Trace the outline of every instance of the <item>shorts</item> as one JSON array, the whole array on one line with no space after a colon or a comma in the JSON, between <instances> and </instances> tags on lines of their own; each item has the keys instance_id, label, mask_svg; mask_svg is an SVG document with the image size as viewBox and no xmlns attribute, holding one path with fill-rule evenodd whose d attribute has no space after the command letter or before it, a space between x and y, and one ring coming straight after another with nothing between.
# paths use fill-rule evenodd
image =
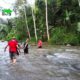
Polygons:
<instances>
[{"instance_id":1,"label":"shorts","mask_svg":"<svg viewBox=\"0 0 80 80\"><path fill-rule=\"evenodd\" d=\"M10 59L13 60L11 59L16 59L16 53L11 51L9 52L10 54Z\"/></svg>"}]
</instances>

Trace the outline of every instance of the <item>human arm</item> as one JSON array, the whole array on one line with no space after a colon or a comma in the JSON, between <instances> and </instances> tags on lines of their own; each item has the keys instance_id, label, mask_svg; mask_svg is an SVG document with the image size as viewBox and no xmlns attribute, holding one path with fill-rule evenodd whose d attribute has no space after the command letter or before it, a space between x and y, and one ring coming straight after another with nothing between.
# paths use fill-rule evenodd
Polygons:
<instances>
[{"instance_id":1,"label":"human arm","mask_svg":"<svg viewBox=\"0 0 80 80\"><path fill-rule=\"evenodd\" d=\"M9 45L7 45L4 50L5 52L6 50L8 46Z\"/></svg>"}]
</instances>

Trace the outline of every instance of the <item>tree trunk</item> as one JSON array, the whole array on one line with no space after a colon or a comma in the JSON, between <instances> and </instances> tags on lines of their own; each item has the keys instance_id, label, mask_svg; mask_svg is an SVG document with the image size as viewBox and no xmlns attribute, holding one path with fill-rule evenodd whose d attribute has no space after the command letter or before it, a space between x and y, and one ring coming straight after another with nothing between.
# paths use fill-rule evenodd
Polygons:
<instances>
[{"instance_id":1,"label":"tree trunk","mask_svg":"<svg viewBox=\"0 0 80 80\"><path fill-rule=\"evenodd\" d=\"M37 33L35 20L35 16L32 8L31 7L32 13L32 15L34 24L34 28L36 41L37 41Z\"/></svg>"},{"instance_id":2,"label":"tree trunk","mask_svg":"<svg viewBox=\"0 0 80 80\"><path fill-rule=\"evenodd\" d=\"M78 0L79 5L80 7L80 0Z\"/></svg>"},{"instance_id":3,"label":"tree trunk","mask_svg":"<svg viewBox=\"0 0 80 80\"><path fill-rule=\"evenodd\" d=\"M25 8L24 8L25 20L27 28L29 39L31 39L31 37L28 25L27 19L26 12Z\"/></svg>"},{"instance_id":4,"label":"tree trunk","mask_svg":"<svg viewBox=\"0 0 80 80\"><path fill-rule=\"evenodd\" d=\"M45 4L46 8L45 6L46 14L46 24L47 34L48 42L50 37L49 36L49 32L48 21L48 16L47 5L47 0L45 0Z\"/></svg>"}]
</instances>

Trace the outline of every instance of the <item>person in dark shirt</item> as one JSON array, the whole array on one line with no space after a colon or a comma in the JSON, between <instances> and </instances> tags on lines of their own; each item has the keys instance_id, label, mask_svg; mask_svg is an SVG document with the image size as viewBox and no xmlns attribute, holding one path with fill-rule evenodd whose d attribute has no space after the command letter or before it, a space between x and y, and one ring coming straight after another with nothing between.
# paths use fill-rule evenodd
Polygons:
<instances>
[{"instance_id":1,"label":"person in dark shirt","mask_svg":"<svg viewBox=\"0 0 80 80\"><path fill-rule=\"evenodd\" d=\"M24 44L24 54L28 54L28 44L29 40L28 38Z\"/></svg>"}]
</instances>

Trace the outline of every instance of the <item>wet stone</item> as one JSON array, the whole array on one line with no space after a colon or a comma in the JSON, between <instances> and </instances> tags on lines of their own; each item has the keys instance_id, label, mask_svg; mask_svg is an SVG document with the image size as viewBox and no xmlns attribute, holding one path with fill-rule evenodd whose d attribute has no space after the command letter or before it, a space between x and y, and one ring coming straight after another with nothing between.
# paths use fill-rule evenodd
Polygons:
<instances>
[{"instance_id":1,"label":"wet stone","mask_svg":"<svg viewBox=\"0 0 80 80\"><path fill-rule=\"evenodd\" d=\"M72 67L77 70L80 71L80 64L73 64Z\"/></svg>"}]
</instances>

